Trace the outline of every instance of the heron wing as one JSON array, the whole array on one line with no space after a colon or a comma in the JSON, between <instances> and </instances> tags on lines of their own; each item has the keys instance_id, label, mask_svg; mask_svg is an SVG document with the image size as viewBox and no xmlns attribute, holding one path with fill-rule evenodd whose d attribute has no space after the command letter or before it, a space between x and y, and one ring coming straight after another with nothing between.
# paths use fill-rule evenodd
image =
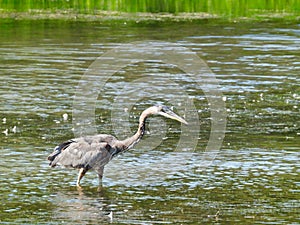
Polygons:
<instances>
[{"instance_id":1,"label":"heron wing","mask_svg":"<svg viewBox=\"0 0 300 225\"><path fill-rule=\"evenodd\" d=\"M51 161L50 164L51 166L51 163L56 157L57 156L66 148L72 143L74 142L73 140L69 140L67 141L62 143L54 148L54 151L49 155L47 159L50 161Z\"/></svg>"},{"instance_id":2,"label":"heron wing","mask_svg":"<svg viewBox=\"0 0 300 225\"><path fill-rule=\"evenodd\" d=\"M108 163L112 156L111 151L111 147L108 143L104 142L98 142L98 140L92 141L87 141L82 138L80 139L74 139L73 142L58 155L54 159L51 164L51 166L60 165L67 167L77 168L96 169L99 167L103 166Z\"/></svg>"}]
</instances>

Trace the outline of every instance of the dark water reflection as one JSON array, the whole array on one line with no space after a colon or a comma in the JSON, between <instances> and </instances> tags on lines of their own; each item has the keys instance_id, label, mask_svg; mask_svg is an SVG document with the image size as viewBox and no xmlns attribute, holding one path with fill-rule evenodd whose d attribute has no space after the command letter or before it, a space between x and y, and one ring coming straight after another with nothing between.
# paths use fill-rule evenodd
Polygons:
<instances>
[{"instance_id":1,"label":"dark water reflection","mask_svg":"<svg viewBox=\"0 0 300 225\"><path fill-rule=\"evenodd\" d=\"M0 169L1 197L0 223L7 224L94 224L98 223L133 224L197 224L201 223L232 224L297 224L299 220L299 198L300 76L300 40L299 25L279 23L243 24L180 23L172 24L146 24L53 22L21 22L1 21L0 50L0 78L1 82L0 97L1 165ZM133 150L115 159L106 167L103 190L99 191L96 175L90 172L83 180L83 190L75 188L76 171L49 169L45 157L57 143L73 136L72 112L73 100L78 82L90 64L104 52L123 43L150 39L175 42L191 49L206 61L219 80L225 99L228 116L226 134L222 147L212 165L201 169L202 155L208 140L211 126L209 104L204 93L176 68L156 63L132 65L118 72L107 84L102 95L98 97L96 109L98 132L113 133L110 107L121 93L120 88L130 84L142 74L166 76L176 76L176 80L189 94L198 110L201 125L197 148L192 152L174 152L180 135L180 125L158 119L151 120L150 133L143 143L162 139L154 149L142 143ZM128 123L131 129L135 128L138 115L145 106L164 101L159 97L138 92L139 100L132 109ZM165 97L169 100L176 96L171 92ZM65 122L62 116L65 112L70 116ZM162 132L155 122L163 126ZM112 219L108 216L112 211Z\"/></svg>"}]
</instances>

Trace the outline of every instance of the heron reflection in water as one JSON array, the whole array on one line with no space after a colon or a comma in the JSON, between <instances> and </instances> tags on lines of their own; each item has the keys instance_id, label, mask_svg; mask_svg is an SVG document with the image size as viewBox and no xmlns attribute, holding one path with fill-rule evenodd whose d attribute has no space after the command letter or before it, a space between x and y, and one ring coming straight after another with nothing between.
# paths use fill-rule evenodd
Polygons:
<instances>
[{"instance_id":1,"label":"heron reflection in water","mask_svg":"<svg viewBox=\"0 0 300 225\"><path fill-rule=\"evenodd\" d=\"M148 116L153 115L159 115L176 120L182 123L187 124L185 120L176 114L168 107L161 105L150 107L143 111L139 119L138 131L133 136L123 140L117 140L113 135L101 134L77 138L66 141L55 147L54 151L48 157L50 167L55 167L57 164L65 167L79 169L79 172L77 180L77 186L80 187L80 182L86 172L92 169L97 172L99 180L99 185L101 185L103 176L104 166L115 156L131 148L141 140L145 132L145 122Z\"/></svg>"}]
</instances>

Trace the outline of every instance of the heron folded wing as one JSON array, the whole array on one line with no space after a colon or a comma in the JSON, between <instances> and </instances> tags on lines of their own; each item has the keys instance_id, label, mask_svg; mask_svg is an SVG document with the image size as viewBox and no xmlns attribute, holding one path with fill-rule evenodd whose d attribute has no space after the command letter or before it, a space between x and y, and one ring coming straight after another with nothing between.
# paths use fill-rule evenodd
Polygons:
<instances>
[{"instance_id":1,"label":"heron folded wing","mask_svg":"<svg viewBox=\"0 0 300 225\"><path fill-rule=\"evenodd\" d=\"M99 143L92 143L91 146L91 150L87 152L83 156L81 160L81 163L88 169L98 169L102 167L108 163L111 159L112 158L112 154L110 153L111 147L110 145L105 142L101 142Z\"/></svg>"},{"instance_id":2,"label":"heron folded wing","mask_svg":"<svg viewBox=\"0 0 300 225\"><path fill-rule=\"evenodd\" d=\"M111 146L104 142L89 143L82 141L78 142L74 142L71 144L63 151L58 155L52 163L54 166L57 164L67 167L78 168L94 169L102 166L108 163L111 157L110 150Z\"/></svg>"}]
</instances>

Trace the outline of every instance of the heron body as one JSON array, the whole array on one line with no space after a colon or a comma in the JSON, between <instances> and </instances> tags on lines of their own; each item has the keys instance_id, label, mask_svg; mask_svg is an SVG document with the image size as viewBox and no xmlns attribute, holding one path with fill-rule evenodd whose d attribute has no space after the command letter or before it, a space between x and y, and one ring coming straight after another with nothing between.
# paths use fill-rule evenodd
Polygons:
<instances>
[{"instance_id":1,"label":"heron body","mask_svg":"<svg viewBox=\"0 0 300 225\"><path fill-rule=\"evenodd\" d=\"M159 115L173 119L183 123L188 124L185 120L174 113L168 107L159 105L150 107L143 111L139 119L139 124L137 132L132 136L124 140L119 140L112 135L100 134L92 136L88 136L72 139L62 143L54 148L54 150L48 157L50 167L55 167L57 164L65 167L79 169L79 172L77 180L77 186L80 186L80 181L87 171L92 169L97 172L100 184L101 184L103 175L104 167L114 156L131 148L141 140L145 132L145 123L148 116L153 115Z\"/></svg>"}]
</instances>

